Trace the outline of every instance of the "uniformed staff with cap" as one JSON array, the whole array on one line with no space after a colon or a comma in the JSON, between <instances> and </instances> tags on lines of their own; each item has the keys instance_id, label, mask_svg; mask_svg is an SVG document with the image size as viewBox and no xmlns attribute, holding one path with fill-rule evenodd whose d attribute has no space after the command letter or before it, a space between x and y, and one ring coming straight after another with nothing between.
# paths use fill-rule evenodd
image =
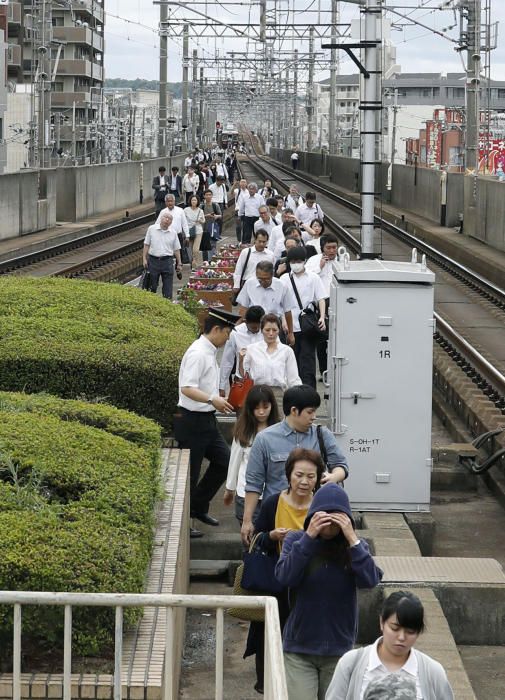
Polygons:
<instances>
[{"instance_id":1,"label":"uniformed staff with cap","mask_svg":"<svg viewBox=\"0 0 505 700\"><path fill-rule=\"evenodd\" d=\"M231 331L239 317L220 309L210 308L204 327L204 333L188 348L182 360L179 375L179 393L178 410L174 417L174 433L181 449L190 449L190 516L208 525L218 526L220 522L208 514L210 502L226 479L230 453L229 448L217 424L216 411L228 414L233 413L233 408L219 393L219 370L216 357L217 350L226 343ZM203 458L208 458L209 465L203 477L199 479ZM203 533L191 528L190 537L201 537Z\"/></svg>"}]
</instances>

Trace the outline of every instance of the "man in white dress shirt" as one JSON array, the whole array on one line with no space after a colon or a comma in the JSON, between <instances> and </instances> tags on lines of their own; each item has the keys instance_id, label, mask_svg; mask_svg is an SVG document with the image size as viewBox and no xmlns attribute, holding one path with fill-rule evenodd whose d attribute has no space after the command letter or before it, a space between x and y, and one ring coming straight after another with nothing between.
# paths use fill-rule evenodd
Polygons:
<instances>
[{"instance_id":1,"label":"man in white dress shirt","mask_svg":"<svg viewBox=\"0 0 505 700\"><path fill-rule=\"evenodd\" d=\"M294 211L303 203L304 203L304 199L299 193L296 185L291 185L289 189L289 193L285 199L285 207L290 208Z\"/></svg>"},{"instance_id":2,"label":"man in white dress shirt","mask_svg":"<svg viewBox=\"0 0 505 700\"><path fill-rule=\"evenodd\" d=\"M196 174L193 166L190 166L182 181L182 188L186 206L190 206L190 200L193 195L197 194L200 184L200 180L197 174Z\"/></svg>"},{"instance_id":3,"label":"man in white dress shirt","mask_svg":"<svg viewBox=\"0 0 505 700\"><path fill-rule=\"evenodd\" d=\"M238 317L223 310L210 308L204 327L204 332L188 349L182 358L179 376L179 394L178 409L173 421L174 435L181 449L190 449L190 516L208 525L217 526L220 522L208 514L210 502L226 479L230 453L229 448L219 428L216 418L216 411L228 414L233 414L233 408L219 393L219 370L216 355L219 348L224 346ZM204 457L210 462L203 477L199 478ZM191 528L190 537L202 537L202 532Z\"/></svg>"},{"instance_id":4,"label":"man in white dress shirt","mask_svg":"<svg viewBox=\"0 0 505 700\"><path fill-rule=\"evenodd\" d=\"M255 223L253 229L254 234L259 230L265 230L270 235L272 231L277 224L275 220L272 217L268 206L266 204L259 207L259 219Z\"/></svg>"},{"instance_id":5,"label":"man in white dress shirt","mask_svg":"<svg viewBox=\"0 0 505 700\"><path fill-rule=\"evenodd\" d=\"M189 240L189 229L186 217L184 213L184 208L176 206L174 195L168 194L165 199L166 208L161 211L156 222L157 225L160 221L163 214L167 213L171 215L173 219L171 228L179 235L180 233Z\"/></svg>"},{"instance_id":6,"label":"man in white dress shirt","mask_svg":"<svg viewBox=\"0 0 505 700\"><path fill-rule=\"evenodd\" d=\"M240 202L241 196L248 194L247 185L247 179L241 179L239 183L239 188L234 189L233 193L235 202L236 230L236 236L239 243L242 241L242 227L243 223L242 218L239 214Z\"/></svg>"},{"instance_id":7,"label":"man in white dress shirt","mask_svg":"<svg viewBox=\"0 0 505 700\"><path fill-rule=\"evenodd\" d=\"M148 228L144 241L143 256L144 268L149 271L151 278L151 292L156 293L160 275L162 279L162 294L164 298L172 299L173 293L174 258L176 262L176 269L179 273L182 269L180 253L180 243L176 233L171 229L172 216L166 213L161 216L160 223L152 225Z\"/></svg>"},{"instance_id":8,"label":"man in white dress shirt","mask_svg":"<svg viewBox=\"0 0 505 700\"><path fill-rule=\"evenodd\" d=\"M239 216L242 217L243 225L243 232L242 243L250 243L255 223L259 218L259 208L263 205L265 205L265 200L257 191L257 185L254 181L248 184L248 194L243 194L240 199L239 210Z\"/></svg>"},{"instance_id":9,"label":"man in white dress shirt","mask_svg":"<svg viewBox=\"0 0 505 700\"><path fill-rule=\"evenodd\" d=\"M260 325L261 319L264 315L264 311L262 307L258 306L252 306L247 311L244 318L245 322L234 327L226 344L223 351L220 367L220 386L219 390L220 396L224 397L228 394L230 387L230 376L234 368L238 369L239 363L239 359L238 355L241 349L247 348L251 344L261 341L263 337L260 331Z\"/></svg>"},{"instance_id":10,"label":"man in white dress shirt","mask_svg":"<svg viewBox=\"0 0 505 700\"><path fill-rule=\"evenodd\" d=\"M274 227L271 232L269 239L268 248L273 251L275 250L277 242L284 239L283 224L286 223L292 225L296 224L296 221L293 210L287 207L282 213L282 223Z\"/></svg>"},{"instance_id":11,"label":"man in white dress shirt","mask_svg":"<svg viewBox=\"0 0 505 700\"><path fill-rule=\"evenodd\" d=\"M338 251L338 240L336 236L331 234L325 234L320 238L322 253L311 257L307 262L306 270L317 274L320 278L323 284L326 303L326 307L328 310L330 292L330 288L333 272L333 261L336 259ZM318 342L317 349L318 362L321 375L327 368L327 341L323 339Z\"/></svg>"},{"instance_id":12,"label":"man in white dress shirt","mask_svg":"<svg viewBox=\"0 0 505 700\"><path fill-rule=\"evenodd\" d=\"M313 192L307 192L305 196L305 203L300 204L296 210L295 215L299 222L309 224L315 219L319 219L322 221L324 218L324 213L321 208L316 202L316 194Z\"/></svg>"},{"instance_id":13,"label":"man in white dress shirt","mask_svg":"<svg viewBox=\"0 0 505 700\"><path fill-rule=\"evenodd\" d=\"M284 317L287 329L287 341L288 345L294 345L293 322L291 310L294 306L294 300L293 293L282 284L280 280L274 278L274 267L270 261L262 261L257 264L256 271L256 277L246 281L237 298L240 316L244 317L248 308L252 306L260 306L264 309L266 314L272 313L281 318Z\"/></svg>"},{"instance_id":14,"label":"man in white dress shirt","mask_svg":"<svg viewBox=\"0 0 505 700\"><path fill-rule=\"evenodd\" d=\"M263 260L274 262L274 255L271 251L267 249L268 239L268 232L260 228L254 235L254 245L248 248L244 248L241 252L236 264L233 276L233 292L237 295L245 282L252 277L255 277L256 273L257 264Z\"/></svg>"},{"instance_id":15,"label":"man in white dress shirt","mask_svg":"<svg viewBox=\"0 0 505 700\"><path fill-rule=\"evenodd\" d=\"M294 351L297 362L299 375L303 383L316 389L317 385L316 378L316 349L318 342L318 335L301 331L299 316L301 312L312 304L319 310L319 328L322 333L326 330L325 319L326 310L325 297L325 291L321 279L314 272L307 272L305 268L306 258L306 251L304 247L294 247L287 252L287 259L291 272L280 277L280 281L294 292L296 307L292 308L295 342Z\"/></svg>"}]
</instances>

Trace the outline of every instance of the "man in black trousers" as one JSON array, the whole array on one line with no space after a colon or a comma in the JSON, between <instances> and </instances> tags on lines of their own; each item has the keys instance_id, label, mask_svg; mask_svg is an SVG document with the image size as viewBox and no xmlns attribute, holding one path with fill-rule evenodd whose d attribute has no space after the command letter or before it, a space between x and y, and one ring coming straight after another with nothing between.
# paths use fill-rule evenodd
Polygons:
<instances>
[{"instance_id":1,"label":"man in black trousers","mask_svg":"<svg viewBox=\"0 0 505 700\"><path fill-rule=\"evenodd\" d=\"M235 409L219 394L219 370L216 358L218 349L226 344L231 331L239 317L220 309L210 308L204 327L204 332L188 349L182 359L179 375L179 398L177 411L174 417L174 435L181 449L190 449L190 516L208 525L218 526L220 522L209 514L209 504L226 479L230 454L230 450L217 424L216 411L231 415ZM204 475L200 480L202 462L204 458L208 459L209 465ZM189 535L193 538L204 536L201 531L191 528Z\"/></svg>"}]
</instances>

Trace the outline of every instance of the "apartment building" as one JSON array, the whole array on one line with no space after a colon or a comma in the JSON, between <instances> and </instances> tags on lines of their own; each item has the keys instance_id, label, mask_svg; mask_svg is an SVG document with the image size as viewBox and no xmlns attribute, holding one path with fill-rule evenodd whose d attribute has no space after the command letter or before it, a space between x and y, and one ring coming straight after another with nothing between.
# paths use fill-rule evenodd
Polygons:
<instances>
[{"instance_id":1,"label":"apartment building","mask_svg":"<svg viewBox=\"0 0 505 700\"><path fill-rule=\"evenodd\" d=\"M41 137L38 131L39 122L43 121L44 137L42 147L50 156L45 162L55 163L62 159L83 163L98 162L100 158L99 124L104 80L103 56L104 52L104 0L23 0L23 2L8 2L8 76L11 92L21 83L34 86L32 107L30 160L32 165L37 165L40 159Z\"/></svg>"}]
</instances>

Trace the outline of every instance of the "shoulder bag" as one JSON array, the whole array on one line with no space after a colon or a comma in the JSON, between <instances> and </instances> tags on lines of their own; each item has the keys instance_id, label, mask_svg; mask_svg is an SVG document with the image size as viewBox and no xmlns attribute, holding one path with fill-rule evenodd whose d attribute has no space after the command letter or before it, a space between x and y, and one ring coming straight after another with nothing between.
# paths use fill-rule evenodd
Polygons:
<instances>
[{"instance_id":1,"label":"shoulder bag","mask_svg":"<svg viewBox=\"0 0 505 700\"><path fill-rule=\"evenodd\" d=\"M232 306L237 306L237 298L239 293L243 286L245 273L251 256L252 247L250 247L247 254L244 266L242 270L241 276L239 284L239 291L233 294L231 301Z\"/></svg>"},{"instance_id":2,"label":"shoulder bag","mask_svg":"<svg viewBox=\"0 0 505 700\"><path fill-rule=\"evenodd\" d=\"M254 381L249 376L247 372L243 378L235 377L231 386L227 401L233 406L236 411L242 408L249 392L254 385Z\"/></svg>"},{"instance_id":3,"label":"shoulder bag","mask_svg":"<svg viewBox=\"0 0 505 700\"><path fill-rule=\"evenodd\" d=\"M325 336L324 332L321 331L318 324L320 316L318 307L312 301L308 306L304 308L292 274L290 274L290 279L300 310L299 317L300 329L306 336L318 339Z\"/></svg>"},{"instance_id":4,"label":"shoulder bag","mask_svg":"<svg viewBox=\"0 0 505 700\"><path fill-rule=\"evenodd\" d=\"M244 555L244 561L237 568L233 590L233 595L270 595L280 593L284 588L275 577L275 568L278 558L276 554L270 554L261 549L257 543L262 533L257 533L252 540L248 551ZM228 609L228 614L239 619L260 622L264 621L264 609L249 609L236 607Z\"/></svg>"}]
</instances>

